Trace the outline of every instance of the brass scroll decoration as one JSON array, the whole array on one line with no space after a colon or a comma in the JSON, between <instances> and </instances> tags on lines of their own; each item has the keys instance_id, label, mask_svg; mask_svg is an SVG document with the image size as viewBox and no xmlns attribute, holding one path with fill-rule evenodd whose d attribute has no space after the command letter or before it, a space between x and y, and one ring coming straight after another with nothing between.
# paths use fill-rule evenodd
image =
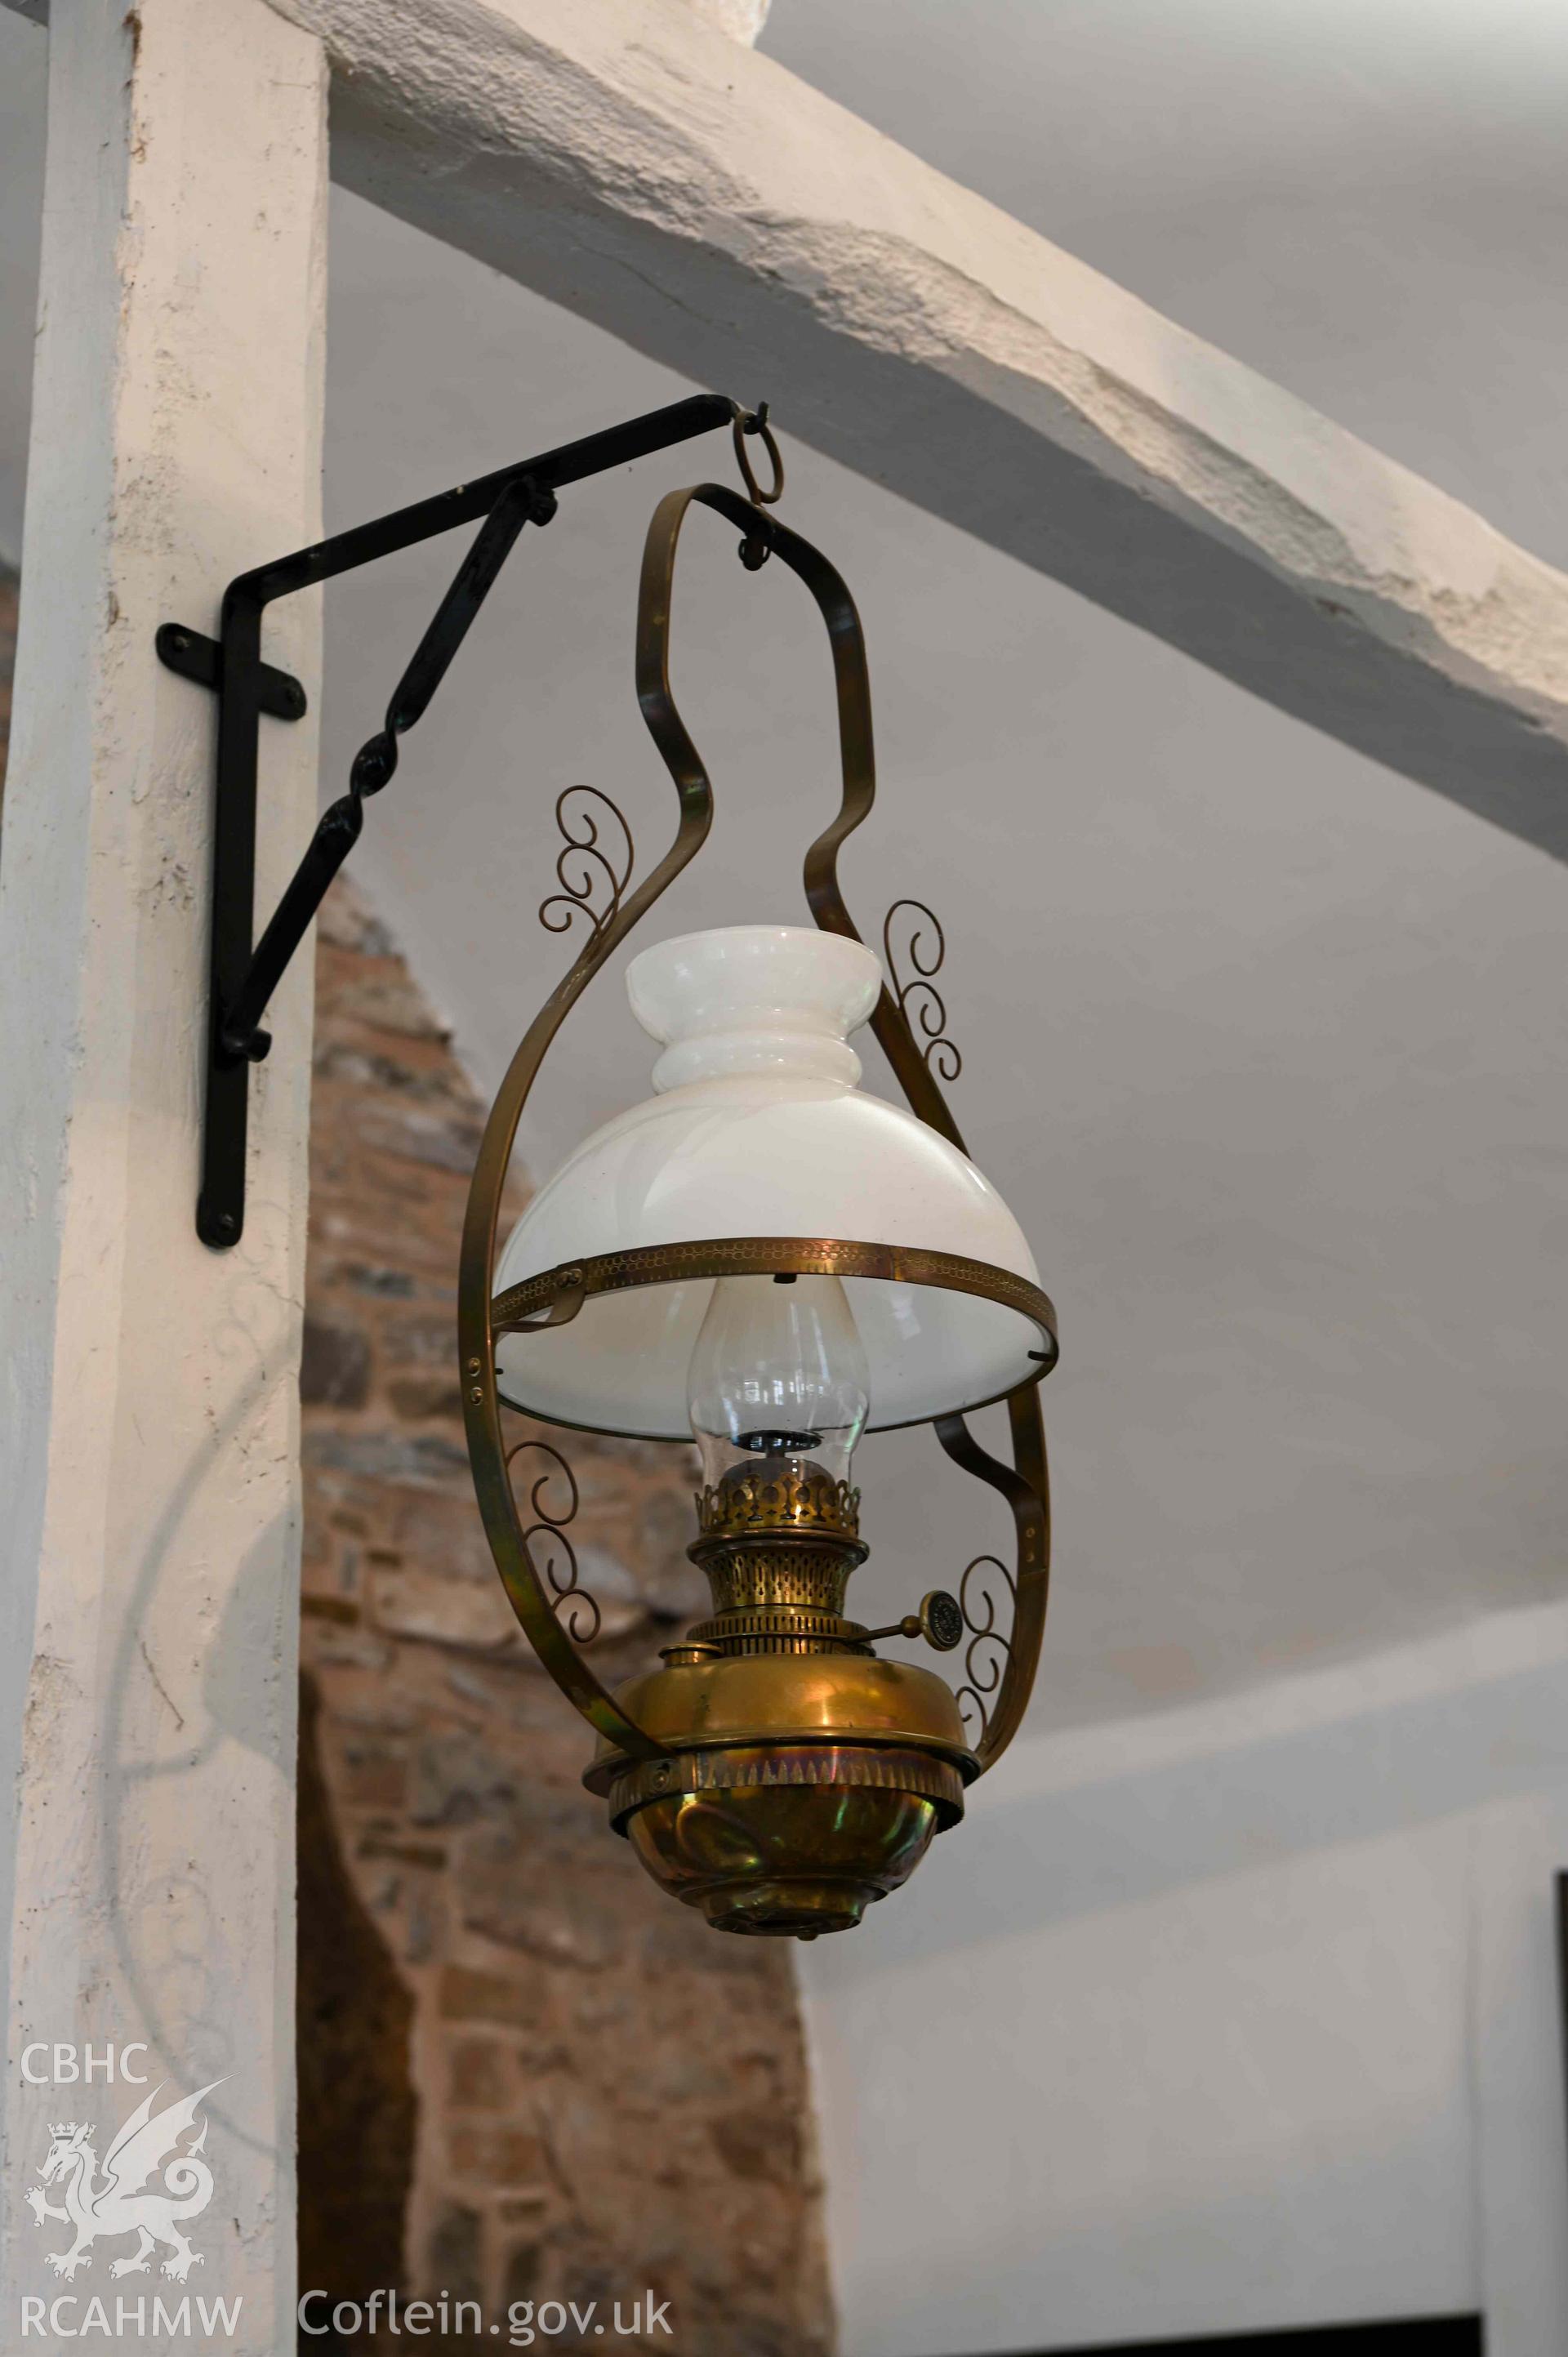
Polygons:
<instances>
[{"instance_id":1,"label":"brass scroll decoration","mask_svg":"<svg viewBox=\"0 0 1568 2357\"><path fill-rule=\"evenodd\" d=\"M528 1512L535 1518L522 1531L523 1544L532 1552L533 1541L548 1542L543 1559L544 1577L557 1620L563 1619L568 1633L576 1644L589 1645L600 1632L603 1619L596 1600L581 1586L578 1559L572 1541L565 1534L565 1527L576 1517L581 1497L570 1464L554 1447L536 1437L527 1437L508 1450L505 1460L509 1472L516 1458L531 1450L548 1460L533 1479L528 1496ZM558 1511L553 1510L548 1493L558 1478L564 1484L565 1504ZM564 1559L564 1572L558 1568L556 1549Z\"/></svg>"},{"instance_id":2,"label":"brass scroll decoration","mask_svg":"<svg viewBox=\"0 0 1568 2357\"><path fill-rule=\"evenodd\" d=\"M946 1033L949 1018L945 1001L933 978L941 969L946 956L945 936L939 919L926 904L907 897L893 902L884 921L882 935L886 967L897 1009L912 1030L917 1028L924 1040L923 1059L940 1079L950 1083L960 1077L963 1066L961 1051ZM895 945L894 922L905 911L911 915L905 949L910 972L907 980L900 978L900 956Z\"/></svg>"},{"instance_id":3,"label":"brass scroll decoration","mask_svg":"<svg viewBox=\"0 0 1568 2357\"><path fill-rule=\"evenodd\" d=\"M593 936L601 932L617 915L633 871L635 849L629 826L618 806L598 788L578 783L564 790L556 800L555 817L564 844L554 865L560 888L542 901L538 913L541 923L552 932L565 932L578 916L587 916ZM619 834L619 844L607 849L598 812L607 813Z\"/></svg>"},{"instance_id":4,"label":"brass scroll decoration","mask_svg":"<svg viewBox=\"0 0 1568 2357\"><path fill-rule=\"evenodd\" d=\"M1010 1631L1016 1619L1016 1592L1013 1578L998 1556L981 1554L968 1564L960 1583L959 1600L968 1639L964 1657L965 1683L956 1690L961 1714L973 1737L977 1754L983 1747L991 1718L989 1698L996 1694L1012 1654L1011 1634L1004 1634L998 1623L998 1582L1005 1596Z\"/></svg>"}]
</instances>

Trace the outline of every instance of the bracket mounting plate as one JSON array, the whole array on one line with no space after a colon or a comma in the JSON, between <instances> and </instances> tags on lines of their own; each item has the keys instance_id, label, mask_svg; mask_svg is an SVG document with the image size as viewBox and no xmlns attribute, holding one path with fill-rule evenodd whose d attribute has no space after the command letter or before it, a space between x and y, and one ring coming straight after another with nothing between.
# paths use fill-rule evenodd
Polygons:
<instances>
[{"instance_id":1,"label":"bracket mounting plate","mask_svg":"<svg viewBox=\"0 0 1568 2357\"><path fill-rule=\"evenodd\" d=\"M156 651L164 665L194 683L217 691L220 685L221 642L184 625L166 622L156 632ZM305 717L308 708L306 691L296 676L265 662L256 665L256 697L260 712L282 720L295 721Z\"/></svg>"}]
</instances>

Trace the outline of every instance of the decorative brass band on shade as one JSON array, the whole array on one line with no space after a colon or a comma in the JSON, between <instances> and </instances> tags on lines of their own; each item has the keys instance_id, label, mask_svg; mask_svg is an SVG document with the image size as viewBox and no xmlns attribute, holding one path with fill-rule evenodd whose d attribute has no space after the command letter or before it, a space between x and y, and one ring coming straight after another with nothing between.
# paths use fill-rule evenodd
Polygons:
<instances>
[{"instance_id":1,"label":"decorative brass band on shade","mask_svg":"<svg viewBox=\"0 0 1568 2357\"><path fill-rule=\"evenodd\" d=\"M1042 1289L1014 1273L983 1262L913 1247L818 1238L741 1237L636 1248L559 1265L494 1297L490 1311L492 1333L539 1332L570 1322L588 1300L597 1296L667 1283L741 1275L802 1274L879 1279L964 1293L1016 1311L1035 1324L1040 1338L1036 1373L1026 1382L1039 1382L1056 1362L1058 1347L1055 1306ZM1009 1385L984 1401L964 1402L963 1413L1009 1396L1015 1386Z\"/></svg>"}]
</instances>

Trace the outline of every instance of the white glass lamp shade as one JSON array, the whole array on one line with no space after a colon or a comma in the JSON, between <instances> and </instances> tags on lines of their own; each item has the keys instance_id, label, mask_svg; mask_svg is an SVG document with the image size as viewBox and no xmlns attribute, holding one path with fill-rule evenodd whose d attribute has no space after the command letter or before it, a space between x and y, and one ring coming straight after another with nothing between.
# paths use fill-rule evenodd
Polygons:
<instances>
[{"instance_id":1,"label":"white glass lamp shade","mask_svg":"<svg viewBox=\"0 0 1568 2357\"><path fill-rule=\"evenodd\" d=\"M847 1039L875 1007L882 979L878 960L864 944L807 928L750 925L687 936L645 950L627 973L632 1012L663 1049L653 1072L655 1094L591 1134L536 1196L505 1245L495 1279L498 1293L562 1265L645 1247L740 1237L790 1237L910 1247L988 1264L1036 1285L1036 1265L1019 1227L997 1192L961 1151L909 1113L859 1089L860 1063ZM715 1282L707 1276L593 1296L571 1322L536 1334L508 1334L497 1347L499 1390L510 1404L548 1420L659 1439L689 1437L688 1370ZM844 1286L865 1354L873 1431L993 1400L1037 1371L1038 1329L1018 1308L957 1291L883 1278L848 1276Z\"/></svg>"}]
</instances>

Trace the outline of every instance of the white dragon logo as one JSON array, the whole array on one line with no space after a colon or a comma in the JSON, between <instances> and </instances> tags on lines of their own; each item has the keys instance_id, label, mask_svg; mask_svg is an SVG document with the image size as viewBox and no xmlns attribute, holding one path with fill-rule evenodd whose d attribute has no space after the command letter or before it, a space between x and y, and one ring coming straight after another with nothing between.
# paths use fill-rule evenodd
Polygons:
<instances>
[{"instance_id":1,"label":"white dragon logo","mask_svg":"<svg viewBox=\"0 0 1568 2357\"><path fill-rule=\"evenodd\" d=\"M211 2200L215 2183L209 2167L199 2157L206 2144L207 2122L186 2154L176 2153L179 2138L192 2127L199 2104L221 2080L150 2116L159 2088L155 2088L120 2128L104 2158L102 2183L90 2125L55 2124L48 2152L38 2171L43 2186L29 2189L25 2197L38 2223L52 2218L75 2226L75 2242L68 2251L46 2254L48 2266L69 2280L91 2262L91 2245L97 2240L135 2233L140 2237L135 2254L111 2264L112 2277L147 2271L156 2245L166 2244L174 2255L162 2266L163 2276L182 2281L204 2255L193 2250L177 2222L199 2217ZM60 2181L65 2207L49 2202L41 2188ZM164 2190L139 2190L161 2168Z\"/></svg>"}]
</instances>

